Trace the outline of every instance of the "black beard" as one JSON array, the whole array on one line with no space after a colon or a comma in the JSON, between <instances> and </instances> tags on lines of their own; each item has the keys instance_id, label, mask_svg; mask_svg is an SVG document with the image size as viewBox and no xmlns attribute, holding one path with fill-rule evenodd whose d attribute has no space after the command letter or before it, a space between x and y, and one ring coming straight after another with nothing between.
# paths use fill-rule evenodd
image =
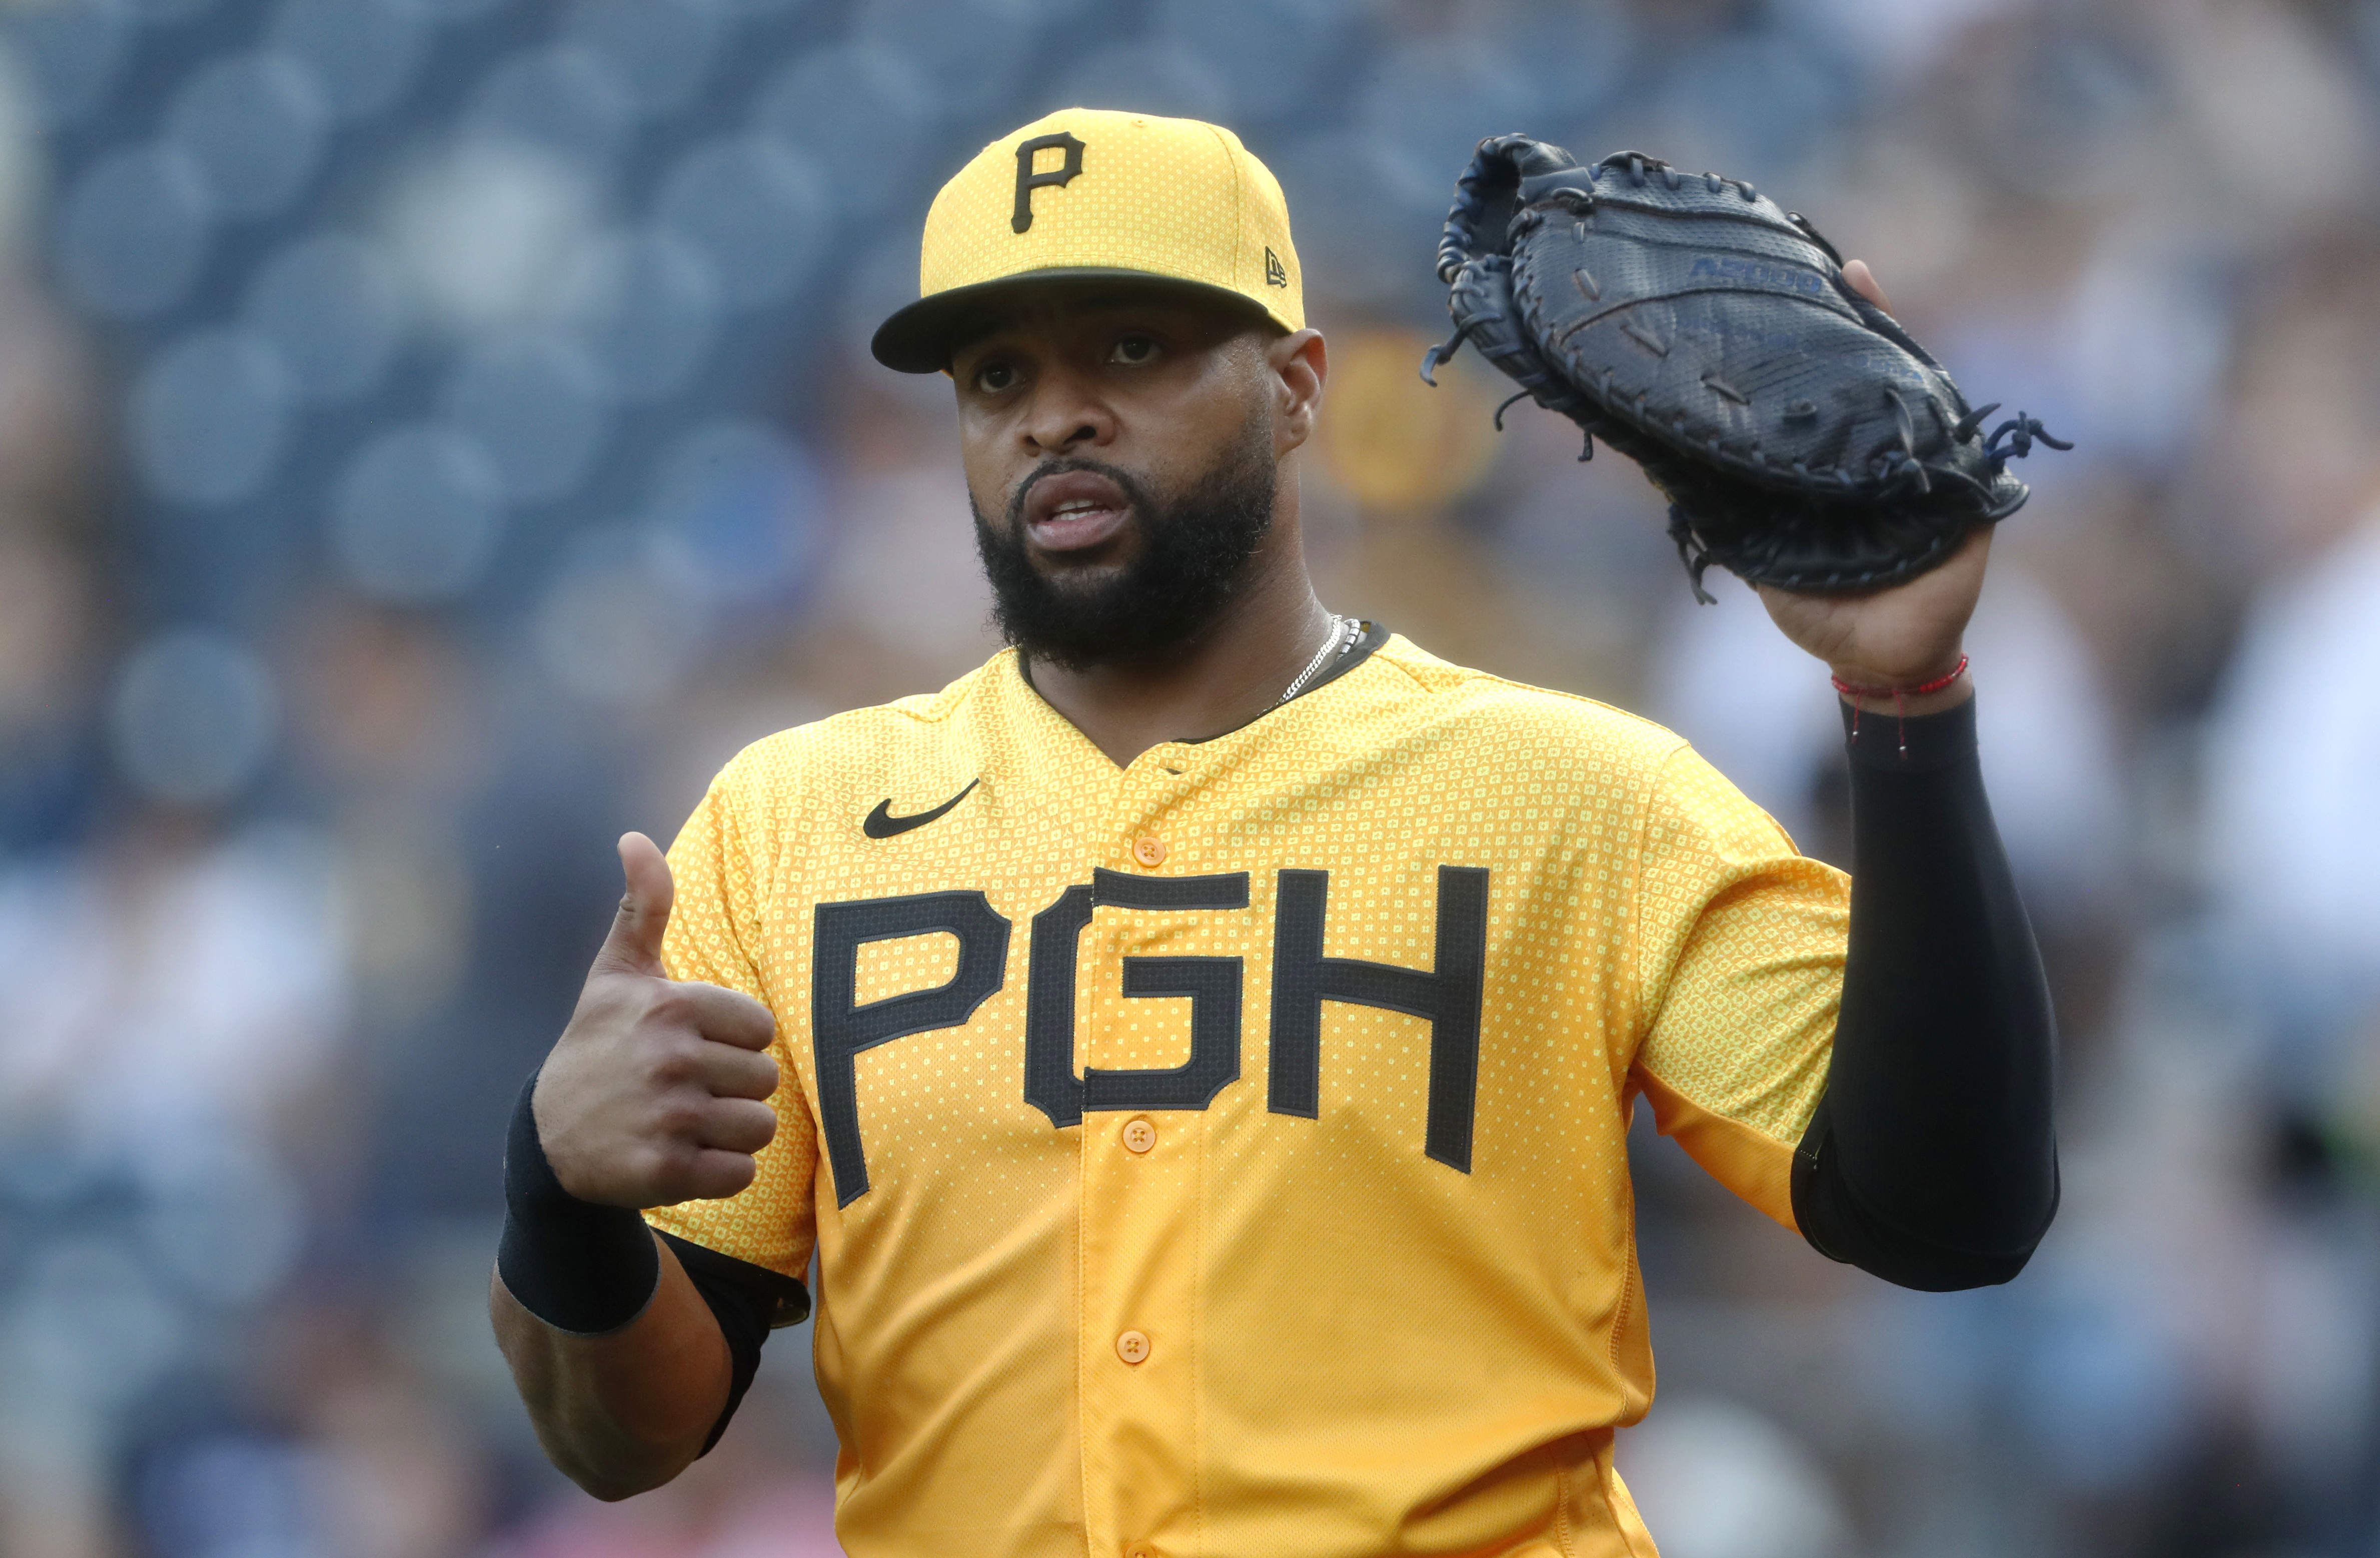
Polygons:
<instances>
[{"instance_id":1,"label":"black beard","mask_svg":"<svg viewBox=\"0 0 2380 1558\"><path fill-rule=\"evenodd\" d=\"M1010 505L1005 531L994 530L971 499L978 549L994 597L993 620L1007 642L1029 657L1071 671L1148 664L1167 658L1209 628L1245 581L1251 560L1272 523L1276 478L1269 426L1253 421L1247 436L1196 484L1169 504L1160 504L1128 473L1094 460L1072 458L1049 462L1020 485ZM1026 551L1023 508L1031 485L1042 476L1079 470L1101 474L1121 487L1142 534L1141 552L1122 569L1087 581L1052 579L1037 569Z\"/></svg>"}]
</instances>

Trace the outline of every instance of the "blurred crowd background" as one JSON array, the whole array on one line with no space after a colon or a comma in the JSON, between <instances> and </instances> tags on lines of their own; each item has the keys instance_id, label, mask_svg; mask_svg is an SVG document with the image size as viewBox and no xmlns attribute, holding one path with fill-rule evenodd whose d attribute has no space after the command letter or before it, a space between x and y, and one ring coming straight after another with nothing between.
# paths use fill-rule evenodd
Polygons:
<instances>
[{"instance_id":1,"label":"blurred crowd background","mask_svg":"<svg viewBox=\"0 0 2380 1558\"><path fill-rule=\"evenodd\" d=\"M1452 180L1477 137L1521 128L1592 156L1628 147L1759 182L1876 268L1902 316L1972 393L2037 415L2078 449L2027 462L2035 499L2003 529L1973 647L1992 793L2050 963L2064 1029L2064 1213L2031 1269L2002 1290L1913 1296L1820 1260L1640 1131L1639 1202L1662 1396L1621 1456L1670 1558L2368 1558L2380 1553L2380 4L2216 0L65 0L0 8L0 1552L14 1558L792 1558L830 1552L831 1456L801 1330L781 1333L732 1433L677 1487L609 1508L570 1491L539 1457L485 1328L502 1122L569 1007L616 897L615 834L671 834L713 769L747 739L828 711L940 686L990 650L943 383L877 369L864 340L915 289L917 233L932 189L991 136L1068 103L1225 120L1281 176L1335 374L1305 496L1324 597L1451 658L1642 711L1683 731L1816 853L1840 858L1846 828L1831 693L1739 586L1697 609L1640 476L1531 408L1491 430L1496 385L1466 353L1434 395L1413 370L1445 323L1429 261Z\"/></svg>"}]
</instances>

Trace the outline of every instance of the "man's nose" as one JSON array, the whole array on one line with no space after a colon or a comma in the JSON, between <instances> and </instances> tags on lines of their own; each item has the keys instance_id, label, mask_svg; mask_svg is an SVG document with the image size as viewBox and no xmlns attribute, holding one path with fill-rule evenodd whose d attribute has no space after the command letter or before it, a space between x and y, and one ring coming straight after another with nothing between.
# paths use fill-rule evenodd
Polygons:
<instances>
[{"instance_id":1,"label":"man's nose","mask_svg":"<svg viewBox=\"0 0 2380 1558\"><path fill-rule=\"evenodd\" d=\"M1023 437L1035 452L1045 455L1062 455L1109 443L1114 435L1114 418L1102 399L1074 375L1054 371L1044 376L1036 387L1032 411L1024 423Z\"/></svg>"}]
</instances>

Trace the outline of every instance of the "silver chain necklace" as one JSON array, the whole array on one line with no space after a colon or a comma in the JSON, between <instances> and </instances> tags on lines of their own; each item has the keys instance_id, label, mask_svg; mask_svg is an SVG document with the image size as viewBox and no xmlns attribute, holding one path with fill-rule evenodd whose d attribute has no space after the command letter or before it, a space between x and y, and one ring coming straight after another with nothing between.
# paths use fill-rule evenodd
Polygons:
<instances>
[{"instance_id":1,"label":"silver chain necklace","mask_svg":"<svg viewBox=\"0 0 2380 1558\"><path fill-rule=\"evenodd\" d=\"M1360 622L1332 614L1330 632L1311 661L1281 695L1274 707L1286 703L1302 691L1330 660L1351 645L1360 635Z\"/></svg>"}]
</instances>

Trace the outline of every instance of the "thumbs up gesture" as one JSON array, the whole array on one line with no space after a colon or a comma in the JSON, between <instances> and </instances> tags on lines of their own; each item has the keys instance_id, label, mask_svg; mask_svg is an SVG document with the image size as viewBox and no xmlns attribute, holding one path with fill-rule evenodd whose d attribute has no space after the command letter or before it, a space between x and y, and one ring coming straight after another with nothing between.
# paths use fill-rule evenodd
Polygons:
<instances>
[{"instance_id":1,"label":"thumbs up gesture","mask_svg":"<svg viewBox=\"0 0 2380 1558\"><path fill-rule=\"evenodd\" d=\"M778 1118L767 1101L779 1085L778 1066L766 1052L775 1034L770 1009L747 995L708 983L671 980L660 955L674 900L674 881L662 850L641 833L628 833L618 843L627 887L609 935L594 960L573 1016L541 1069L531 1102L540 1143L563 1188L584 1201L638 1208L733 1195L753 1181L757 1154L774 1136Z\"/></svg>"}]
</instances>

